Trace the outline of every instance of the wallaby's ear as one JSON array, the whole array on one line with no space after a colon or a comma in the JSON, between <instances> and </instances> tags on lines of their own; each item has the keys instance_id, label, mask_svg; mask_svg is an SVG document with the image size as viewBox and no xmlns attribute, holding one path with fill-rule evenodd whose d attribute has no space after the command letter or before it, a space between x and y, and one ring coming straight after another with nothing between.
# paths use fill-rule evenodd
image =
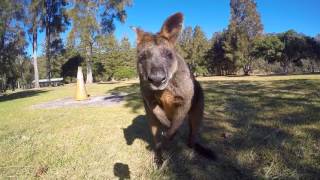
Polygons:
<instances>
[{"instance_id":1,"label":"wallaby's ear","mask_svg":"<svg viewBox=\"0 0 320 180\"><path fill-rule=\"evenodd\" d=\"M159 34L160 35L165 38L169 40L169 42L174 43L176 42L177 38L178 38L182 28L183 18L183 14L181 13L177 13L167 18L167 19L164 23Z\"/></svg>"},{"instance_id":2,"label":"wallaby's ear","mask_svg":"<svg viewBox=\"0 0 320 180\"><path fill-rule=\"evenodd\" d=\"M141 40L142 40L145 33L142 29L132 26L130 28L134 31L136 32L136 36L137 36L136 40L137 44L140 44Z\"/></svg>"}]
</instances>

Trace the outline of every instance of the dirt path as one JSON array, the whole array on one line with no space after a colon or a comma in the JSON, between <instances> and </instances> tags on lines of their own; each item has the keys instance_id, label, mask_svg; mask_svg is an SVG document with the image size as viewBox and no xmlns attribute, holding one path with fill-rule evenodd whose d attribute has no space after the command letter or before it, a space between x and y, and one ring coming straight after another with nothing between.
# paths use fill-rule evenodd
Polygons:
<instances>
[{"instance_id":1,"label":"dirt path","mask_svg":"<svg viewBox=\"0 0 320 180\"><path fill-rule=\"evenodd\" d=\"M115 105L121 103L126 95L127 94L114 94L112 95L96 96L90 97L86 100L81 101L77 101L73 98L70 97L47 102L39 104L33 105L32 104L32 108L39 109L45 109L60 108L69 107L92 106L96 107L97 106L110 106Z\"/></svg>"}]
</instances>

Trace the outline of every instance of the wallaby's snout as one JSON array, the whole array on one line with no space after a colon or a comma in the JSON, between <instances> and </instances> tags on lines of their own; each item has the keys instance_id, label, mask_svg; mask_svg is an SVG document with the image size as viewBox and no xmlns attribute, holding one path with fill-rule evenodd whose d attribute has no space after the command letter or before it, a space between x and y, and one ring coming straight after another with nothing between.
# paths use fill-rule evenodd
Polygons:
<instances>
[{"instance_id":1,"label":"wallaby's snout","mask_svg":"<svg viewBox=\"0 0 320 180\"><path fill-rule=\"evenodd\" d=\"M167 74L164 67L152 67L150 73L148 75L148 80L152 85L156 87L160 87L166 83L167 79Z\"/></svg>"}]
</instances>

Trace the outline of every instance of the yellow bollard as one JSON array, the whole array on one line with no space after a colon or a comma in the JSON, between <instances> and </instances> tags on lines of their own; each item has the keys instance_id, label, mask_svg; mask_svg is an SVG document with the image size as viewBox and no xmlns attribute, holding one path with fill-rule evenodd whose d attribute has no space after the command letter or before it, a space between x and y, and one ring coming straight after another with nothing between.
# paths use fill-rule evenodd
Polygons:
<instances>
[{"instance_id":1,"label":"yellow bollard","mask_svg":"<svg viewBox=\"0 0 320 180\"><path fill-rule=\"evenodd\" d=\"M78 101L84 100L88 99L88 96L86 90L83 76L82 67L78 66L77 79L76 94L75 99Z\"/></svg>"}]
</instances>

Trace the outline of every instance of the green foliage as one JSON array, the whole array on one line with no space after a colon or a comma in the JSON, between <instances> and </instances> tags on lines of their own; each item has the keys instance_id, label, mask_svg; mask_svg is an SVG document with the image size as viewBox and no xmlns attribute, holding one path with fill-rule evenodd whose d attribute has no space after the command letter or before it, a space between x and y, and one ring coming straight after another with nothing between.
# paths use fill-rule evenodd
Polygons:
<instances>
[{"instance_id":1,"label":"green foliage","mask_svg":"<svg viewBox=\"0 0 320 180\"><path fill-rule=\"evenodd\" d=\"M315 39L298 33L292 30L286 31L288 32L273 35L269 35L262 37L254 43L252 54L254 56L257 58L262 58L270 63L279 62L283 70L283 73L288 73L290 64L292 64L295 66L303 66L305 63L301 62L305 59L309 59L311 64L314 65L313 61L319 59L320 45ZM314 68L310 68L313 69L314 72Z\"/></svg>"},{"instance_id":2,"label":"green foliage","mask_svg":"<svg viewBox=\"0 0 320 180\"><path fill-rule=\"evenodd\" d=\"M251 66L254 59L250 54L251 54L250 50L255 39L261 35L263 30L263 26L262 26L259 13L257 11L257 6L254 0L231 0L230 4L231 10L231 20L228 29L227 37L228 35L227 42L228 46L226 48L227 56L229 60L234 62L236 67L235 72L238 69L242 68L244 72L247 75L252 71Z\"/></svg>"},{"instance_id":3,"label":"green foliage","mask_svg":"<svg viewBox=\"0 0 320 180\"><path fill-rule=\"evenodd\" d=\"M26 20L25 18L25 9L23 5L23 1L17 0L13 1L9 0L5 0L0 3L0 66L0 91L4 91L8 88L14 89L19 78L25 80L22 76L23 74L21 66L22 66L22 63L26 58L25 48L27 44L24 30L23 26Z\"/></svg>"},{"instance_id":4,"label":"green foliage","mask_svg":"<svg viewBox=\"0 0 320 180\"><path fill-rule=\"evenodd\" d=\"M101 63L103 64L105 71L106 80L118 79L122 79L124 74L123 70L128 69L130 72L123 78L131 78L133 74L130 69L135 69L135 64L136 52L134 48L132 48L128 40L128 38L124 37L119 43L114 36L115 35L110 35L108 36L101 36L99 40L99 55L97 58L101 59ZM117 76L120 75L120 77Z\"/></svg>"},{"instance_id":5,"label":"green foliage","mask_svg":"<svg viewBox=\"0 0 320 180\"><path fill-rule=\"evenodd\" d=\"M193 71L197 74L195 75L202 76L208 76L209 74L209 72L206 66L196 66L195 71Z\"/></svg>"},{"instance_id":6,"label":"green foliage","mask_svg":"<svg viewBox=\"0 0 320 180\"><path fill-rule=\"evenodd\" d=\"M272 63L279 60L282 56L282 55L284 48L284 43L280 40L278 36L274 35L268 35L264 37L262 37L260 38L255 41L253 45L253 49L251 53L251 55L257 58L261 57L263 58L270 63Z\"/></svg>"},{"instance_id":7,"label":"green foliage","mask_svg":"<svg viewBox=\"0 0 320 180\"><path fill-rule=\"evenodd\" d=\"M235 60L232 53L232 48L228 42L228 38L230 37L228 33L228 31L225 31L221 33L215 33L212 38L211 40L212 44L211 48L209 49L206 55L206 59L208 66L208 71L212 74L223 75L232 74L236 71L236 67Z\"/></svg>"},{"instance_id":8,"label":"green foliage","mask_svg":"<svg viewBox=\"0 0 320 180\"><path fill-rule=\"evenodd\" d=\"M116 80L128 79L133 78L137 76L136 71L136 69L132 67L123 66L121 67L122 66L115 68L114 76Z\"/></svg>"},{"instance_id":9,"label":"green foliage","mask_svg":"<svg viewBox=\"0 0 320 180\"><path fill-rule=\"evenodd\" d=\"M68 77L68 81L71 82L76 79L78 66L81 66L84 60L84 58L78 54L75 55L70 57L61 67L61 76L64 78L65 82Z\"/></svg>"},{"instance_id":10,"label":"green foliage","mask_svg":"<svg viewBox=\"0 0 320 180\"><path fill-rule=\"evenodd\" d=\"M69 24L70 24L69 19L67 15L67 8L68 4L67 0L54 0L56 1L48 0L43 0L43 8L40 23L41 21L40 27L42 31L45 30L46 41L45 46L46 62L46 68L47 78L50 79L55 75L52 73L58 73L53 71L53 60L57 60L57 56L60 56L64 49L62 40L60 36L60 33L64 32Z\"/></svg>"},{"instance_id":11,"label":"green foliage","mask_svg":"<svg viewBox=\"0 0 320 180\"><path fill-rule=\"evenodd\" d=\"M203 75L204 71L200 71L200 69L204 69L197 66L205 66L206 64L205 57L207 52L209 48L210 47L209 42L206 37L200 26L196 26L193 30L192 27L186 27L183 31L181 35L177 44L177 50L184 58L188 64L191 70L192 71L196 73L200 73L200 75Z\"/></svg>"},{"instance_id":12,"label":"green foliage","mask_svg":"<svg viewBox=\"0 0 320 180\"><path fill-rule=\"evenodd\" d=\"M93 67L93 71L94 77L93 75L94 81L103 81L104 79L104 75L106 72L104 65L100 62L94 62Z\"/></svg>"},{"instance_id":13,"label":"green foliage","mask_svg":"<svg viewBox=\"0 0 320 180\"><path fill-rule=\"evenodd\" d=\"M208 51L206 56L206 60L208 64L208 71L211 73L215 73L219 75L232 74L236 74L241 68L246 76L252 71L252 64L254 63L255 57L252 56L252 47L256 39L262 34L263 28L260 20L260 16L256 8L256 4L254 0L231 0L230 4L231 14L231 18L230 23L227 30L225 30L221 33L217 33L213 36L212 40L212 44Z\"/></svg>"},{"instance_id":14,"label":"green foliage","mask_svg":"<svg viewBox=\"0 0 320 180\"><path fill-rule=\"evenodd\" d=\"M115 29L114 23L114 19L124 22L126 18L126 13L125 8L131 4L131 0L112 0L96 1L76 0L69 11L69 15L73 21L73 25L68 37L68 43L69 45L79 49L83 56L86 57L87 76L87 83L93 83L93 73L94 71L92 66L96 66L96 58L94 61L94 46L96 46L101 36L105 36L113 33ZM96 12L101 12L99 14Z\"/></svg>"}]
</instances>

